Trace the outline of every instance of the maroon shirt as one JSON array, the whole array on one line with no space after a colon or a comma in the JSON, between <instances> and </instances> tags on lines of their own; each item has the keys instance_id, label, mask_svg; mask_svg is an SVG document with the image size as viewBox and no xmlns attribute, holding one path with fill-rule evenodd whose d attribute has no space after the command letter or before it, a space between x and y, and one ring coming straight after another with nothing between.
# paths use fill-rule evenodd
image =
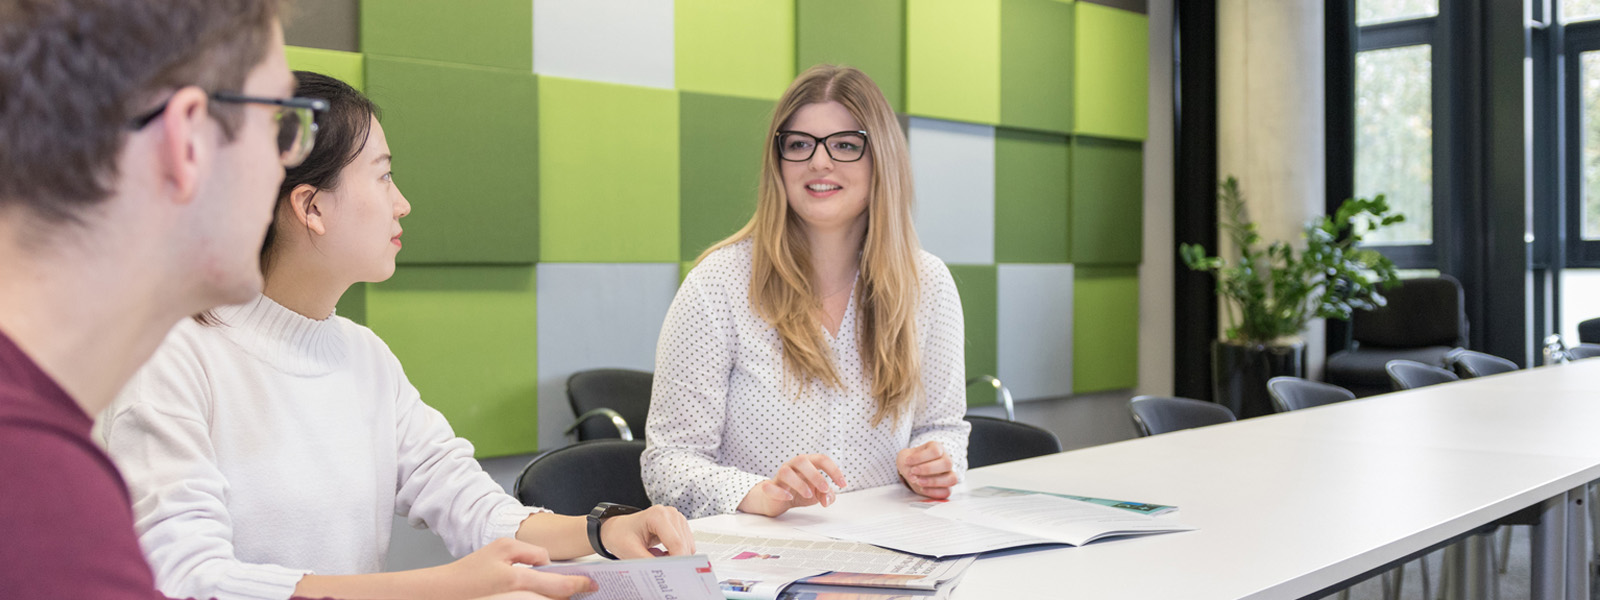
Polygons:
<instances>
[{"instance_id":1,"label":"maroon shirt","mask_svg":"<svg viewBox=\"0 0 1600 600\"><path fill-rule=\"evenodd\" d=\"M0 597L23 599L99 599L108 600L161 598L136 539L127 487L108 456L90 440L91 418L46 374L5 335L0 332Z\"/></svg>"}]
</instances>

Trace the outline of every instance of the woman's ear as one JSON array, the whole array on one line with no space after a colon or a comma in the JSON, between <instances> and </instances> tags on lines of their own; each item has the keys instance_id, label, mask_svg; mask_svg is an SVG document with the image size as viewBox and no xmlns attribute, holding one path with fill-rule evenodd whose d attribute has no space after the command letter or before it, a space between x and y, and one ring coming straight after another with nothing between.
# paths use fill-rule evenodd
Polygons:
<instances>
[{"instance_id":1,"label":"woman's ear","mask_svg":"<svg viewBox=\"0 0 1600 600\"><path fill-rule=\"evenodd\" d=\"M320 209L318 195L319 189L305 183L297 186L290 192L289 207L293 217L309 231L319 235L326 235L325 227Z\"/></svg>"}]
</instances>

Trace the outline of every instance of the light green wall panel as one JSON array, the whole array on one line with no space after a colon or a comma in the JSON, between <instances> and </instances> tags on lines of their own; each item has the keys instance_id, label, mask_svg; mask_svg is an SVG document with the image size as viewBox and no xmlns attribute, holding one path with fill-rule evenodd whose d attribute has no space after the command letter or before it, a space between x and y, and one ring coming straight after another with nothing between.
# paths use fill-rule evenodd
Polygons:
<instances>
[{"instance_id":1,"label":"light green wall panel","mask_svg":"<svg viewBox=\"0 0 1600 600\"><path fill-rule=\"evenodd\" d=\"M797 73L817 64L845 64L861 70L874 80L894 110L902 113L905 109L905 0L796 0L797 28Z\"/></svg>"},{"instance_id":2,"label":"light green wall panel","mask_svg":"<svg viewBox=\"0 0 1600 600\"><path fill-rule=\"evenodd\" d=\"M369 292L368 315L371 328L390 346L426 403L444 413L456 433L475 444L479 458L530 452L538 448L536 297L533 266L404 266L387 282L373 285Z\"/></svg>"},{"instance_id":3,"label":"light green wall panel","mask_svg":"<svg viewBox=\"0 0 1600 600\"><path fill-rule=\"evenodd\" d=\"M1066 136L998 128L995 134L995 261L1001 263L1070 263L1069 230L1069 187L1070 147Z\"/></svg>"},{"instance_id":4,"label":"light green wall panel","mask_svg":"<svg viewBox=\"0 0 1600 600\"><path fill-rule=\"evenodd\" d=\"M1074 124L1076 133L1112 138L1142 140L1147 137L1149 25L1146 15L1084 2L1078 2L1073 5L1076 10L1076 34Z\"/></svg>"},{"instance_id":5,"label":"light green wall panel","mask_svg":"<svg viewBox=\"0 0 1600 600\"><path fill-rule=\"evenodd\" d=\"M1008 126L1066 133L1072 131L1073 49L1073 5L1054 0L1003 0L1001 26L1001 124Z\"/></svg>"},{"instance_id":6,"label":"light green wall panel","mask_svg":"<svg viewBox=\"0 0 1600 600\"><path fill-rule=\"evenodd\" d=\"M761 161L774 145L765 137L773 109L773 101L683 92L679 97L680 127L680 261L692 261L710 245L727 237L747 223L755 209Z\"/></svg>"},{"instance_id":7,"label":"light green wall panel","mask_svg":"<svg viewBox=\"0 0 1600 600\"><path fill-rule=\"evenodd\" d=\"M681 90L777 100L795 76L795 7L792 0L675 0L675 69L676 87Z\"/></svg>"},{"instance_id":8,"label":"light green wall panel","mask_svg":"<svg viewBox=\"0 0 1600 600\"><path fill-rule=\"evenodd\" d=\"M998 322L997 311L997 267L993 265L947 265L958 288L964 314L966 377L970 379L982 375L998 375L997 351ZM973 386L968 388L967 402L969 406L995 404L995 393L993 388L988 386Z\"/></svg>"},{"instance_id":9,"label":"light green wall panel","mask_svg":"<svg viewBox=\"0 0 1600 600\"><path fill-rule=\"evenodd\" d=\"M360 40L362 51L370 55L389 55L528 71L532 71L532 0L473 0L469 3L445 2L437 0L362 0L360 10Z\"/></svg>"},{"instance_id":10,"label":"light green wall panel","mask_svg":"<svg viewBox=\"0 0 1600 600\"><path fill-rule=\"evenodd\" d=\"M532 263L538 259L538 166L537 78L530 73L374 56L366 57L368 92L383 111L383 126L393 152L395 180L413 206L412 214L401 221L406 230L405 247L397 257L403 263Z\"/></svg>"},{"instance_id":11,"label":"light green wall panel","mask_svg":"<svg viewBox=\"0 0 1600 600\"><path fill-rule=\"evenodd\" d=\"M910 0L907 6L907 112L913 115L976 123L997 124L1000 118L1000 0Z\"/></svg>"},{"instance_id":12,"label":"light green wall panel","mask_svg":"<svg viewBox=\"0 0 1600 600\"><path fill-rule=\"evenodd\" d=\"M359 53L290 46L285 49L290 68L294 70L312 71L338 79L358 90L364 90L364 55Z\"/></svg>"},{"instance_id":13,"label":"light green wall panel","mask_svg":"<svg viewBox=\"0 0 1600 600\"><path fill-rule=\"evenodd\" d=\"M667 90L548 77L540 77L538 111L540 123L540 259L549 262L675 262L679 260L679 93Z\"/></svg>"},{"instance_id":14,"label":"light green wall panel","mask_svg":"<svg viewBox=\"0 0 1600 600\"><path fill-rule=\"evenodd\" d=\"M367 324L367 294L369 283L359 282L350 287L340 298L336 305L335 314L342 316L360 324Z\"/></svg>"},{"instance_id":15,"label":"light green wall panel","mask_svg":"<svg viewBox=\"0 0 1600 600\"><path fill-rule=\"evenodd\" d=\"M1097 139L1079 136L1072 139L1072 152L1070 236L1072 261L1077 264L1102 265L1130 265L1140 263L1142 256L1142 241L1143 169L1141 144L1133 142Z\"/></svg>"},{"instance_id":16,"label":"light green wall panel","mask_svg":"<svg viewBox=\"0 0 1600 600\"><path fill-rule=\"evenodd\" d=\"M1082 393L1131 388L1137 385L1139 305L1137 267L1094 267L1076 266L1074 279L1073 322L1073 393Z\"/></svg>"}]
</instances>

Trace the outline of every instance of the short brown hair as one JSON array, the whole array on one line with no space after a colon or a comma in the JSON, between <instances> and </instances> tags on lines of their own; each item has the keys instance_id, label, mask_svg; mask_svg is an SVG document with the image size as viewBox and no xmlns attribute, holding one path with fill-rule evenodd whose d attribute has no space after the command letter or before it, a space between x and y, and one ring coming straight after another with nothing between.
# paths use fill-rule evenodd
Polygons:
<instances>
[{"instance_id":1,"label":"short brown hair","mask_svg":"<svg viewBox=\"0 0 1600 600\"><path fill-rule=\"evenodd\" d=\"M264 59L273 25L279 17L280 0L0 0L0 210L22 205L50 222L80 221L81 211L108 197L118 177L116 162L135 114L154 108L168 90L191 85L210 91L237 91L254 67ZM240 117L239 106L213 105L211 111L230 140Z\"/></svg>"}]
</instances>

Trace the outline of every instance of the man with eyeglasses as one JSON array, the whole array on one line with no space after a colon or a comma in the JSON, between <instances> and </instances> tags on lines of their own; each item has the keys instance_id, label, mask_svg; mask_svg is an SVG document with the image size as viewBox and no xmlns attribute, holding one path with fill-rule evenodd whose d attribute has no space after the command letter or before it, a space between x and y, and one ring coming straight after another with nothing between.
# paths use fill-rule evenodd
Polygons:
<instances>
[{"instance_id":1,"label":"man with eyeglasses","mask_svg":"<svg viewBox=\"0 0 1600 600\"><path fill-rule=\"evenodd\" d=\"M179 320L212 307L252 299L263 285L257 258L286 165L298 164L314 145L313 111L326 108L321 100L288 98L296 84L285 60L278 0L0 0L0 536L0 597L110 600L159 597L134 533L127 489L109 458L90 441L91 417L103 409Z\"/></svg>"}]
</instances>

